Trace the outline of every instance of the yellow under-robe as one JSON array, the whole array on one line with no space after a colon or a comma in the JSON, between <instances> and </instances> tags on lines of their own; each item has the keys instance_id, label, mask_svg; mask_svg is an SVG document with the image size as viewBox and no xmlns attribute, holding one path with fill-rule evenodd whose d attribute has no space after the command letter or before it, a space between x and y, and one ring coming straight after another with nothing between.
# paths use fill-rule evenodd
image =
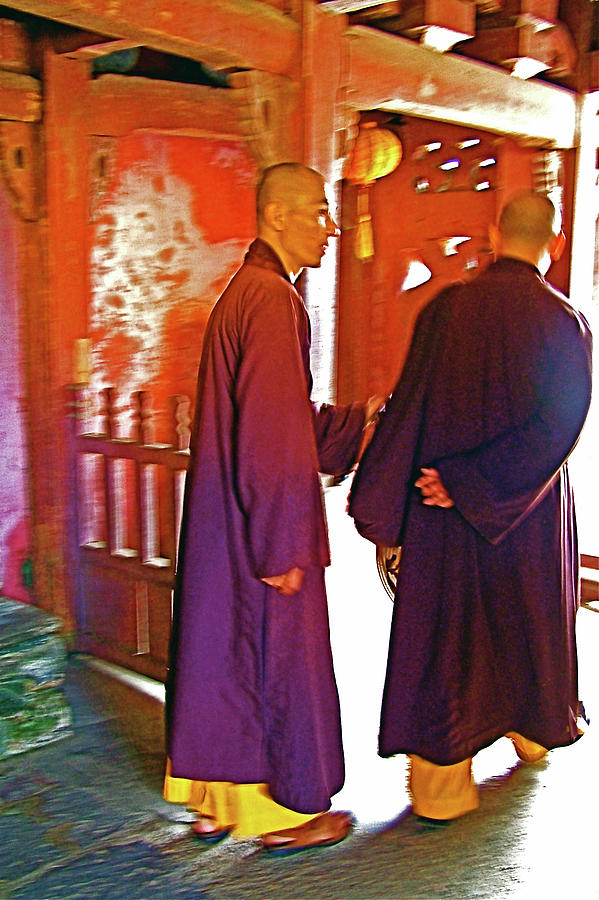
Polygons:
<instances>
[{"instance_id":1,"label":"yellow under-robe","mask_svg":"<svg viewBox=\"0 0 599 900\"><path fill-rule=\"evenodd\" d=\"M200 781L175 777L170 774L170 760L168 760L164 784L164 796L167 801L184 804L201 816L213 819L217 826L230 827L233 837L242 838L260 835L302 825L321 814L301 814L282 806L271 798L267 784L240 784L228 782L218 782Z\"/></svg>"},{"instance_id":2,"label":"yellow under-robe","mask_svg":"<svg viewBox=\"0 0 599 900\"><path fill-rule=\"evenodd\" d=\"M438 765L416 755L409 755L408 789L412 800L412 809L417 814L428 818L447 820L459 817L477 808L479 804L478 789L472 777L472 757L452 765ZM537 762L547 754L547 750L539 744L515 732L511 732L506 735L512 742L520 759L527 762Z\"/></svg>"},{"instance_id":3,"label":"yellow under-robe","mask_svg":"<svg viewBox=\"0 0 599 900\"><path fill-rule=\"evenodd\" d=\"M447 820L459 817L477 808L479 804L477 787L472 778L472 759L470 758L453 765L437 765L416 755L409 755L408 789L412 800L413 813L432 819Z\"/></svg>"}]
</instances>

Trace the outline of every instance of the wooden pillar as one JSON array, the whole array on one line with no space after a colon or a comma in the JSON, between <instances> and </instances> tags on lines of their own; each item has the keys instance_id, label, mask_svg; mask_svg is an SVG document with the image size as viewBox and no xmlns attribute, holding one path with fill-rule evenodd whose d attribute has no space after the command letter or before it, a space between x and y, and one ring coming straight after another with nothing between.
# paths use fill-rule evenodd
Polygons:
<instances>
[{"instance_id":1,"label":"wooden pillar","mask_svg":"<svg viewBox=\"0 0 599 900\"><path fill-rule=\"evenodd\" d=\"M74 343L87 334L88 272L88 132L86 118L88 103L87 64L56 55L50 48L44 52L44 128L46 175L47 291L40 299L39 344L35 352L38 381L40 418L36 428L44 446L44 459L38 459L32 474L34 489L38 497L37 521L34 527L36 596L42 605L62 618L68 630L74 629L74 575L69 566L69 527L73 527L69 505L73 462L70 458L66 412L67 388L73 381Z\"/></svg>"},{"instance_id":2,"label":"wooden pillar","mask_svg":"<svg viewBox=\"0 0 599 900\"><path fill-rule=\"evenodd\" d=\"M324 12L313 0L293 0L293 14L300 26L300 50L294 70L281 74L253 69L233 74L230 78L234 104L238 112L240 128L260 169L284 161L300 161L320 171L331 187L329 199L334 216L338 214L343 167L357 123L355 107L347 102L348 52L345 36L348 17ZM338 240L332 239L320 269L306 269L303 288L312 323L312 370L314 378L313 396L320 401L334 399L336 392L335 380L337 281L339 258Z\"/></svg>"},{"instance_id":3,"label":"wooden pillar","mask_svg":"<svg viewBox=\"0 0 599 900\"><path fill-rule=\"evenodd\" d=\"M311 0L305 0L302 6L301 101L303 129L302 139L302 162L322 172L332 191L329 200L334 215L339 222L340 200L340 189L343 167L357 119L356 112L346 103L346 94L348 75L345 33L347 22L346 16L326 13ZM330 401L336 397L336 350L339 240L332 238L320 269L307 270L305 278L305 295L312 322L312 368L314 379L313 397L321 401Z\"/></svg>"},{"instance_id":4,"label":"wooden pillar","mask_svg":"<svg viewBox=\"0 0 599 900\"><path fill-rule=\"evenodd\" d=\"M573 223L570 294L576 306L584 311L587 315L591 312L595 288L594 283L597 248L597 225L599 217L599 94L593 93L582 97L580 101L580 116L581 140L578 155L574 204L574 223Z\"/></svg>"}]
</instances>

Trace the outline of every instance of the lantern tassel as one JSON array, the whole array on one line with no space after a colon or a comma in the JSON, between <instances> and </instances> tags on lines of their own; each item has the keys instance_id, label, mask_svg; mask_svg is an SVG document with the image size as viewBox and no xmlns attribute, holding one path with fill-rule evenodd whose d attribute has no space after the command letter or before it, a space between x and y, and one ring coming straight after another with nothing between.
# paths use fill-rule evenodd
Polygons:
<instances>
[{"instance_id":1,"label":"lantern tassel","mask_svg":"<svg viewBox=\"0 0 599 900\"><path fill-rule=\"evenodd\" d=\"M374 256L374 242L372 222L372 218L369 211L368 198L368 188L364 187L358 191L357 202L357 225L355 237L355 254L357 258L364 262L371 260Z\"/></svg>"}]
</instances>

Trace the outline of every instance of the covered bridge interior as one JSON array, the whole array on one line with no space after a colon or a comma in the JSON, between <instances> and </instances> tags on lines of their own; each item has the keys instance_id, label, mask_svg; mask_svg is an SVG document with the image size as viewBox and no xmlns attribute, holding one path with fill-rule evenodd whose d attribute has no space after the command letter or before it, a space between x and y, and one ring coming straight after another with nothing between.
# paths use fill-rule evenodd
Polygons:
<instances>
[{"instance_id":1,"label":"covered bridge interior","mask_svg":"<svg viewBox=\"0 0 599 900\"><path fill-rule=\"evenodd\" d=\"M490 261L487 230L509 195L522 186L550 192L562 208L569 245L550 277L596 324L599 299L597 225L599 214L599 3L588 0L178 0L121 4L95 0L33 0L0 5L0 275L3 442L0 483L0 577L3 595L42 607L61 618L71 646L162 680L165 673L177 532L196 373L204 328L210 309L241 260L255 230L254 186L263 167L284 160L298 160L321 170L331 185L331 202L343 230L319 270L303 276L301 288L312 317L315 399L348 402L391 390L403 363L416 314L443 284L470 276ZM573 464L583 490L579 505L586 599L596 600L599 545L596 403Z\"/></svg>"}]
</instances>

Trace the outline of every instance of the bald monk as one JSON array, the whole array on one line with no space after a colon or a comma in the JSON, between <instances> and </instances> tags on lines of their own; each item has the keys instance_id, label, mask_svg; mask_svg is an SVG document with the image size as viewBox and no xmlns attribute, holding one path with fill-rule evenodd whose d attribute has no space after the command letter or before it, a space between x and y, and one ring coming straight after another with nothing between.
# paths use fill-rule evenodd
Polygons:
<instances>
[{"instance_id":1,"label":"bald monk","mask_svg":"<svg viewBox=\"0 0 599 900\"><path fill-rule=\"evenodd\" d=\"M324 575L329 552L319 473L347 473L356 459L365 425L383 398L345 407L315 406L310 401L310 323L294 281L304 267L319 267L330 238L337 234L320 173L297 164L281 164L266 170L257 191L258 236L211 314L202 349L178 564L167 693L168 766L164 793L168 800L185 803L198 813L192 830L201 841L213 843L232 833L235 837L260 836L265 850L281 855L340 842L351 829L349 814L329 811L332 796L342 788L344 773L338 697L332 666Z\"/></svg>"},{"instance_id":2,"label":"bald monk","mask_svg":"<svg viewBox=\"0 0 599 900\"><path fill-rule=\"evenodd\" d=\"M380 545L403 546L382 707L379 754L408 754L413 812L428 819L450 820L478 807L478 793L470 772L473 754L507 734L522 760L540 760L549 749L571 744L579 738L575 617L578 600L578 556L573 502L566 461L578 438L589 407L591 384L591 337L586 321L543 277L565 244L558 211L546 196L524 191L510 200L490 234L496 261L472 282L444 289L420 314L405 367L352 486L350 511L361 534Z\"/></svg>"}]
</instances>

